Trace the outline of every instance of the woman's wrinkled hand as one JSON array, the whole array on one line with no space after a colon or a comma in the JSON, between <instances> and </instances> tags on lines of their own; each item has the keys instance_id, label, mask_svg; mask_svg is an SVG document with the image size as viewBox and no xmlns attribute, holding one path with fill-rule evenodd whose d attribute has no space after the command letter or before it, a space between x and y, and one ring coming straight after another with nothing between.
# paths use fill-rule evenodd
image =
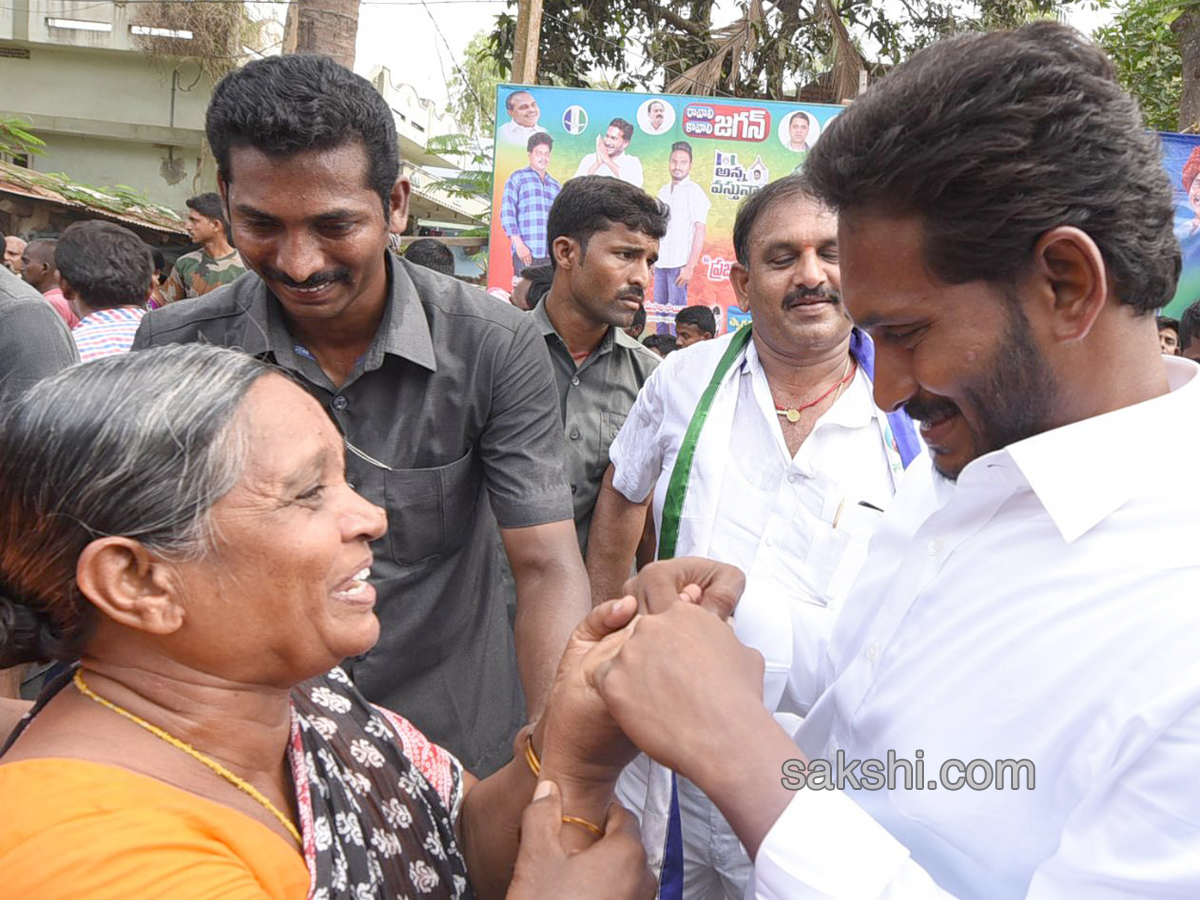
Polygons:
<instances>
[{"instance_id":1,"label":"woman's wrinkled hand","mask_svg":"<svg viewBox=\"0 0 1200 900\"><path fill-rule=\"evenodd\" d=\"M611 805L601 840L581 851L570 852L562 845L562 830L580 827L562 821L562 800L557 788L552 782L542 781L523 816L519 854L506 900L653 900L657 886L647 865L636 819L617 802Z\"/></svg>"},{"instance_id":2,"label":"woman's wrinkled hand","mask_svg":"<svg viewBox=\"0 0 1200 900\"><path fill-rule=\"evenodd\" d=\"M631 634L638 607L632 596L605 602L594 608L572 634L560 663L543 720L538 750L543 767L549 777L585 784L613 783L623 767L636 756L636 750L615 723L593 683L592 674L597 667L612 658Z\"/></svg>"},{"instance_id":3,"label":"woman's wrinkled hand","mask_svg":"<svg viewBox=\"0 0 1200 900\"><path fill-rule=\"evenodd\" d=\"M598 653L587 665L590 680L604 700L611 715L631 741L652 758L699 783L698 773L693 767L716 760L729 761L739 733L739 715L761 714L764 665L761 654L741 643L728 623L692 604L675 603L662 613L640 617L615 652Z\"/></svg>"}]
</instances>

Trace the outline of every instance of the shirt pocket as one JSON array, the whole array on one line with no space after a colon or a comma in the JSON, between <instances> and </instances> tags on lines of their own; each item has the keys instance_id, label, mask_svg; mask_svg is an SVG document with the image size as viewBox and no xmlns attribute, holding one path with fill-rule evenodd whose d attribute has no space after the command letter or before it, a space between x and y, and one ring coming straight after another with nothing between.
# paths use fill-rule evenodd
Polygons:
<instances>
[{"instance_id":1,"label":"shirt pocket","mask_svg":"<svg viewBox=\"0 0 1200 900\"><path fill-rule=\"evenodd\" d=\"M473 447L458 460L439 467L389 470L384 474L389 543L392 557L397 563L410 564L447 555L463 546L472 534L472 523L481 483L481 476Z\"/></svg>"},{"instance_id":2,"label":"shirt pocket","mask_svg":"<svg viewBox=\"0 0 1200 900\"><path fill-rule=\"evenodd\" d=\"M869 541L882 517L882 512L847 500L847 504L842 510L835 533L839 533L840 551L834 560L825 593L828 603L842 601L861 571L866 560Z\"/></svg>"},{"instance_id":3,"label":"shirt pocket","mask_svg":"<svg viewBox=\"0 0 1200 900\"><path fill-rule=\"evenodd\" d=\"M599 417L599 442L597 460L596 474L601 478L609 463L609 452L611 445L627 419L627 415L609 412L600 412Z\"/></svg>"}]
</instances>

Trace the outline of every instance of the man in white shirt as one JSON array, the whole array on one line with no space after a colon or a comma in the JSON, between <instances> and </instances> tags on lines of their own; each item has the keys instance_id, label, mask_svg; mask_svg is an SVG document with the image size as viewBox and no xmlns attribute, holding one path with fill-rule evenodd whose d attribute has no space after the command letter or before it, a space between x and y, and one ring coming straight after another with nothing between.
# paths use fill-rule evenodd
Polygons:
<instances>
[{"instance_id":1,"label":"man in white shirt","mask_svg":"<svg viewBox=\"0 0 1200 900\"><path fill-rule=\"evenodd\" d=\"M642 187L644 179L643 169L639 159L626 153L634 131L634 125L621 118L614 118L602 136L596 138L596 152L588 154L583 158L576 172L576 177L587 175L597 175L609 177L617 177L637 187Z\"/></svg>"},{"instance_id":2,"label":"man in white shirt","mask_svg":"<svg viewBox=\"0 0 1200 900\"><path fill-rule=\"evenodd\" d=\"M647 109L647 125L646 129L649 134L656 135L661 134L667 130L666 113L666 107L664 102L657 100L651 101Z\"/></svg>"},{"instance_id":3,"label":"man in white shirt","mask_svg":"<svg viewBox=\"0 0 1200 900\"><path fill-rule=\"evenodd\" d=\"M537 132L546 132L546 129L538 124L540 110L533 95L528 90L518 90L509 94L505 102L506 110L510 116L510 121L501 126L498 131L498 139L502 142L517 145L526 149L530 137Z\"/></svg>"},{"instance_id":4,"label":"man in white shirt","mask_svg":"<svg viewBox=\"0 0 1200 900\"><path fill-rule=\"evenodd\" d=\"M781 704L806 716L793 740L753 704L761 664L713 616L685 603L641 619L615 659L594 677L623 728L640 747L704 787L755 859L754 895L763 900L822 898L1045 900L1200 897L1200 670L1194 640L1200 629L1200 478L1194 456L1200 437L1200 369L1187 360L1160 356L1153 312L1173 295L1181 257L1172 233L1172 197L1156 140L1100 51L1071 29L1045 21L1010 32L953 38L915 55L836 118L806 161L814 192L838 209L844 295L850 313L877 341L876 401L919 418L933 464L913 466L875 534L866 564L824 649L794 629L796 657L817 656L817 676L795 667ZM823 759L863 777L869 760L897 760L915 773L880 791L856 779L828 779ZM694 579L696 563L674 562L677 585Z\"/></svg>"},{"instance_id":5,"label":"man in white shirt","mask_svg":"<svg viewBox=\"0 0 1200 900\"><path fill-rule=\"evenodd\" d=\"M789 140L787 146L792 152L807 153L810 149L808 142L808 136L810 129L810 124L807 113L803 111L798 111L792 114L788 124Z\"/></svg>"},{"instance_id":6,"label":"man in white shirt","mask_svg":"<svg viewBox=\"0 0 1200 900\"><path fill-rule=\"evenodd\" d=\"M710 406L691 466L676 553L708 557L736 565L747 573L747 589L736 614L738 636L767 659L765 709L775 711L793 667L813 663L793 658L792 628L827 635L843 598L866 555L868 540L904 468L920 447L910 422L897 416L907 452L903 455L892 435L894 423L872 402L870 345L853 329L840 298L836 216L809 196L799 178L789 175L750 197L739 209L733 232L736 262L730 277L740 306L754 312L753 337L736 356ZM587 559L594 600L618 595L632 563L649 504L661 539L668 486L699 400L736 337L730 334L669 356L644 386L610 450L611 465L595 509ZM752 869L734 834L695 786L681 779L678 791L683 831L684 897L688 900L740 897ZM644 758L629 768L618 789L623 803L643 815L644 833L653 863L660 852L665 803L655 784L660 781Z\"/></svg>"},{"instance_id":7,"label":"man in white shirt","mask_svg":"<svg viewBox=\"0 0 1200 900\"><path fill-rule=\"evenodd\" d=\"M671 213L667 233L660 244L660 258L655 270L653 300L679 307L686 307L688 286L703 250L707 217L712 204L703 188L689 178L694 156L689 142L679 141L672 145L668 163L670 182L660 190L657 198L667 204Z\"/></svg>"}]
</instances>

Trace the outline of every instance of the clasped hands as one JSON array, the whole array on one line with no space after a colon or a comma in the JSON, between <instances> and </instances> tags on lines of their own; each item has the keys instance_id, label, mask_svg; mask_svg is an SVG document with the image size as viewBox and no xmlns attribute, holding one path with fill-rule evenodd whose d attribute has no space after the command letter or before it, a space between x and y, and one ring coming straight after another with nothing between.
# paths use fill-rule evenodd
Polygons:
<instances>
[{"instance_id":1,"label":"clasped hands","mask_svg":"<svg viewBox=\"0 0 1200 900\"><path fill-rule=\"evenodd\" d=\"M727 744L726 716L740 707L762 705L763 662L760 655L739 642L728 622L745 585L742 573L734 567L699 558L682 558L650 564L625 585L626 596L598 605L573 634L562 659L546 715L542 753L554 770L591 784L611 783L639 750L686 776L719 744Z\"/></svg>"},{"instance_id":2,"label":"clasped hands","mask_svg":"<svg viewBox=\"0 0 1200 900\"><path fill-rule=\"evenodd\" d=\"M697 557L652 563L624 585L625 596L598 605L573 633L561 662L547 710L544 756L555 761L554 768L595 783L613 778L640 751L686 775L706 729L720 725L722 712L738 704L761 703L763 668L761 655L741 644L728 623L745 585L742 573L734 567Z\"/></svg>"},{"instance_id":3,"label":"clasped hands","mask_svg":"<svg viewBox=\"0 0 1200 900\"><path fill-rule=\"evenodd\" d=\"M647 870L635 819L613 801L603 822L605 837L581 854L581 832L558 821L585 797L593 810L597 796L610 797L618 775L640 750L689 778L697 765L720 757L713 747L727 740L725 715L739 706L761 707L763 675L762 656L739 642L728 622L744 589L744 575L734 567L695 557L653 563L624 585L625 596L598 605L574 631L564 653L543 719L536 729L542 770L555 784L542 783L527 813L510 899L558 894L568 884L574 898L652 898L656 887Z\"/></svg>"}]
</instances>

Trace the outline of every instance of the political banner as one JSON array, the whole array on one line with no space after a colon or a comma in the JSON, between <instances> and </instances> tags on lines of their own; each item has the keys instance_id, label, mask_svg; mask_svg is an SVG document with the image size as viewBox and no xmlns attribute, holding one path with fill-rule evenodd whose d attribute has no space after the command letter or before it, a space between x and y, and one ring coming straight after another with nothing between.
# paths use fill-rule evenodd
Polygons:
<instances>
[{"instance_id":1,"label":"political banner","mask_svg":"<svg viewBox=\"0 0 1200 900\"><path fill-rule=\"evenodd\" d=\"M550 262L545 235L546 215L562 184L573 177L590 174L621 178L664 200L671 208L670 226L660 245L654 281L646 291L647 333L674 334L674 315L687 304L713 308L720 334L747 322L750 316L738 307L728 275L734 259L732 229L739 202L771 181L800 170L810 148L841 106L544 87L498 86L488 287L511 291L522 268Z\"/></svg>"},{"instance_id":2,"label":"political banner","mask_svg":"<svg viewBox=\"0 0 1200 900\"><path fill-rule=\"evenodd\" d=\"M1175 295L1163 313L1177 318L1187 306L1200 299L1200 176L1200 136L1164 133L1160 135L1162 143L1164 164L1173 188L1175 216L1175 232L1181 247L1183 258L1183 268Z\"/></svg>"}]
</instances>

